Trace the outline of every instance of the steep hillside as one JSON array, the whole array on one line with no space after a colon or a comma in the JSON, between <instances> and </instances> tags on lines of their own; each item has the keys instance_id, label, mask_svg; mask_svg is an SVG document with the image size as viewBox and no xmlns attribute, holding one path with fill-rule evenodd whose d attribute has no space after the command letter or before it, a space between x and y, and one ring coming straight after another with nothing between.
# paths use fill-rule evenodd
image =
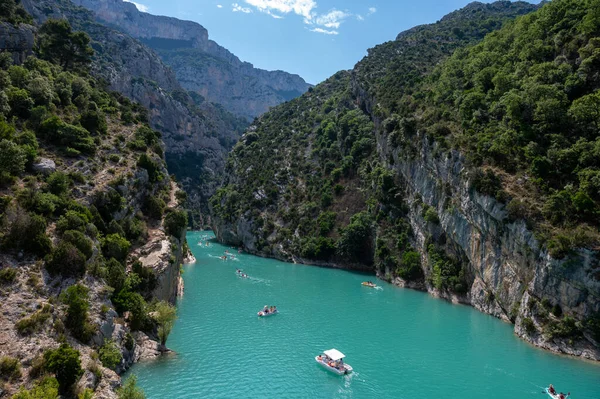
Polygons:
<instances>
[{"instance_id":1,"label":"steep hillside","mask_svg":"<svg viewBox=\"0 0 600 399\"><path fill-rule=\"evenodd\" d=\"M37 52L21 62L24 54L33 54L33 41L24 41L0 54L0 294L2 305L0 317L0 393L18 398L47 398L70 397L75 393L85 397L114 398L121 381L119 374L141 358L160 355L161 315L171 312L170 305L181 290L180 269L187 248L185 243L186 213L179 207L185 196L170 179L164 159L164 144L159 133L148 126L148 111L120 94L107 91L102 81L90 75L89 64L93 53L86 33L73 31L67 22L54 20L42 25L37 34ZM32 19L12 1L5 1L15 15L3 15L2 29L11 28L17 37L34 37L35 27L21 23Z\"/></svg>"},{"instance_id":2,"label":"steep hillside","mask_svg":"<svg viewBox=\"0 0 600 399\"><path fill-rule=\"evenodd\" d=\"M93 67L94 74L108 82L111 90L117 91L148 108L150 125L161 132L166 146L166 158L171 170L182 183L189 196L190 207L201 214L195 214L194 220L200 225L204 224L202 216L207 213L207 199L214 193L218 180L224 169L226 155L238 139L246 124L244 120L229 113L220 106L209 102L196 100L180 86L172 72L151 49L127 35L96 22L91 12L75 5L69 0L22 0L23 5L39 24L50 17L65 18L76 28L84 31L90 35L95 52Z\"/></svg>"},{"instance_id":3,"label":"steep hillside","mask_svg":"<svg viewBox=\"0 0 600 399\"><path fill-rule=\"evenodd\" d=\"M271 107L301 95L310 87L301 77L281 71L267 71L255 68L249 63L240 61L235 55L208 38L208 31L197 23L161 16L156 16L138 11L135 5L121 0L73 0L77 4L93 10L98 20L116 27L135 38L139 39L157 52L166 64L172 67L180 83L184 88L197 94L201 100L222 104L225 109L250 121L265 112Z\"/></svg>"},{"instance_id":4,"label":"steep hillside","mask_svg":"<svg viewBox=\"0 0 600 399\"><path fill-rule=\"evenodd\" d=\"M376 47L349 73L342 71L302 96L265 114L246 132L228 160L226 184L211 200L215 231L222 242L244 246L253 253L307 263L366 269L395 284L427 290L435 295L470 305L514 324L516 333L540 347L593 359L600 360L600 271L597 258L598 232L598 191L595 185L596 96L598 67L595 63L599 1L556 0L481 39L510 19L532 11L537 7L526 3L473 3L435 23L403 32L393 41Z\"/></svg>"}]
</instances>

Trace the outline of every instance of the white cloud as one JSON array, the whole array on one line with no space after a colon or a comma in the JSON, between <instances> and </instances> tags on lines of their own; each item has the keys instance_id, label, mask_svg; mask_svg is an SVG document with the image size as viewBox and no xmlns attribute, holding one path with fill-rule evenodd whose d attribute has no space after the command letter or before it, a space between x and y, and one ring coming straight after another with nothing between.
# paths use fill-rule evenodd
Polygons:
<instances>
[{"instance_id":1,"label":"white cloud","mask_svg":"<svg viewBox=\"0 0 600 399\"><path fill-rule=\"evenodd\" d=\"M303 17L309 21L313 18L313 9L316 8L317 4L314 0L243 0L248 4L257 8L259 11L264 12L275 17L276 14L272 14L273 11L279 12L285 14L291 13L292 12ZM278 15L276 18L281 16Z\"/></svg>"},{"instance_id":2,"label":"white cloud","mask_svg":"<svg viewBox=\"0 0 600 399\"><path fill-rule=\"evenodd\" d=\"M143 12L147 12L149 11L149 7L145 5L129 0L125 0L123 1L128 2L134 4L139 11Z\"/></svg>"},{"instance_id":3,"label":"white cloud","mask_svg":"<svg viewBox=\"0 0 600 399\"><path fill-rule=\"evenodd\" d=\"M326 14L321 15L317 16L314 22L317 25L323 26L327 28L333 28L338 29L345 18L349 17L351 15L342 11L333 9Z\"/></svg>"},{"instance_id":4,"label":"white cloud","mask_svg":"<svg viewBox=\"0 0 600 399\"><path fill-rule=\"evenodd\" d=\"M364 17L362 15L358 14L357 13L356 18L358 21L364 21Z\"/></svg>"},{"instance_id":5,"label":"white cloud","mask_svg":"<svg viewBox=\"0 0 600 399\"><path fill-rule=\"evenodd\" d=\"M338 31L332 30L328 30L320 28L314 28L309 30L312 32L320 33L324 34L331 35L338 35L339 33Z\"/></svg>"},{"instance_id":6,"label":"white cloud","mask_svg":"<svg viewBox=\"0 0 600 399\"><path fill-rule=\"evenodd\" d=\"M241 6L237 3L233 3L232 6L232 11L234 12L251 13L252 11L250 8Z\"/></svg>"},{"instance_id":7,"label":"white cloud","mask_svg":"<svg viewBox=\"0 0 600 399\"><path fill-rule=\"evenodd\" d=\"M368 14L366 15L371 15L377 12L377 9L374 7L370 7L368 11Z\"/></svg>"},{"instance_id":8,"label":"white cloud","mask_svg":"<svg viewBox=\"0 0 600 399\"><path fill-rule=\"evenodd\" d=\"M222 8L224 7L220 4L217 4L217 8Z\"/></svg>"}]
</instances>

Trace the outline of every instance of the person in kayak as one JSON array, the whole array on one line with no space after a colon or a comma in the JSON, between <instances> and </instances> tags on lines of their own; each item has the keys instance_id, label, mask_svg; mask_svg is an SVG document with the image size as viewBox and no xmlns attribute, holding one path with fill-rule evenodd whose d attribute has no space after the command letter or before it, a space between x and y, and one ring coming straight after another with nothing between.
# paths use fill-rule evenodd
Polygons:
<instances>
[{"instance_id":1,"label":"person in kayak","mask_svg":"<svg viewBox=\"0 0 600 399\"><path fill-rule=\"evenodd\" d=\"M548 389L551 395L552 393L553 395L556 394L556 391L552 384L550 384Z\"/></svg>"}]
</instances>

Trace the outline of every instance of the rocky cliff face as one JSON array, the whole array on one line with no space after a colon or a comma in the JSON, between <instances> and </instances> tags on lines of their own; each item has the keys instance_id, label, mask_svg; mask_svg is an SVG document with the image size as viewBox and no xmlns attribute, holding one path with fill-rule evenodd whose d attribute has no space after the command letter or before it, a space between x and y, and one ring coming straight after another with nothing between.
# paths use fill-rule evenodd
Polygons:
<instances>
[{"instance_id":1,"label":"rocky cliff face","mask_svg":"<svg viewBox=\"0 0 600 399\"><path fill-rule=\"evenodd\" d=\"M249 63L240 61L235 55L208 38L208 31L197 23L161 16L156 16L138 11L133 4L119 0L74 0L74 3L92 10L99 21L109 24L152 47L175 72L178 80L183 87L198 94L207 101L221 104L229 111L250 120L266 111L271 107L298 96L305 92L310 86L299 76L280 71L267 71L255 68Z\"/></svg>"},{"instance_id":2,"label":"rocky cliff face","mask_svg":"<svg viewBox=\"0 0 600 399\"><path fill-rule=\"evenodd\" d=\"M531 224L511 214L505 202L477 191L474 183L480 171L457 146L447 145L443 128L438 136L432 134L439 126L418 126L417 121L437 111L421 107L414 97L427 96L435 78L427 80L427 75L453 51L483 38L487 29L501 26L504 18L533 11L533 5L499 2L489 5L474 3L431 25L417 27L399 35L397 39L369 50L369 55L348 75L340 72L305 95L262 116L246 132L230 156L224 187L211 199L214 231L222 242L245 246L252 253L297 262L348 268L359 264L394 284L427 291L440 298L470 305L481 311L515 324L515 333L535 345L557 352L600 361L597 323L600 310L600 271L597 252L590 249L578 249L565 258L553 257ZM511 183L511 194L528 190L528 174L517 177L497 168L493 171ZM424 80L426 87L422 92L417 89Z\"/></svg>"},{"instance_id":3,"label":"rocky cliff face","mask_svg":"<svg viewBox=\"0 0 600 399\"><path fill-rule=\"evenodd\" d=\"M166 146L166 158L171 171L179 178L190 197L190 206L201 213L196 218L197 224L204 225L203 217L207 212L206 201L215 190L217 183L216 176L220 175L224 168L226 155L238 138L246 123L217 106L207 102L198 105L180 85L172 72L151 49L128 35L94 22L91 12L76 6L67 0L45 0L41 1L23 0L24 8L40 23L51 17L67 18L75 28L83 30L91 36L96 53L93 67L95 74L106 79L111 90L117 91L148 108L151 126L161 132Z\"/></svg>"},{"instance_id":4,"label":"rocky cliff face","mask_svg":"<svg viewBox=\"0 0 600 399\"><path fill-rule=\"evenodd\" d=\"M34 44L34 28L28 25L22 24L18 27L16 27L12 24L4 22L0 22L0 51L5 52L10 52L13 56L14 62L18 63L22 63L27 56L31 55Z\"/></svg>"}]
</instances>

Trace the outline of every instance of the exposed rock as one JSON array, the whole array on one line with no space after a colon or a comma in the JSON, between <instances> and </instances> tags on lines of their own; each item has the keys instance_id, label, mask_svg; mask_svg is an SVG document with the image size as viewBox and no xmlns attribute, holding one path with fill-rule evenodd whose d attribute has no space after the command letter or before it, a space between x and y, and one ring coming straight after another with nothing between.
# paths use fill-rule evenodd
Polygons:
<instances>
[{"instance_id":1,"label":"exposed rock","mask_svg":"<svg viewBox=\"0 0 600 399\"><path fill-rule=\"evenodd\" d=\"M33 53L34 37L35 28L29 25L22 24L18 27L16 27L11 24L4 22L0 22L0 51L5 52L6 51L12 53L14 62L17 64L21 64L27 57Z\"/></svg>"},{"instance_id":2,"label":"exposed rock","mask_svg":"<svg viewBox=\"0 0 600 399\"><path fill-rule=\"evenodd\" d=\"M40 161L37 163L32 165L32 167L35 172L44 174L48 175L56 171L56 165L54 161L50 159L46 158L40 158Z\"/></svg>"},{"instance_id":3,"label":"exposed rock","mask_svg":"<svg viewBox=\"0 0 600 399\"><path fill-rule=\"evenodd\" d=\"M307 91L310 86L299 76L280 71L268 71L254 68L252 64L241 61L226 49L209 39L208 31L197 23L164 16L156 16L138 11L133 4L119 0L74 0L74 3L86 7L94 12L98 20L119 28L133 37L140 39L156 50L163 60L173 68L179 81L183 87L199 94L207 101L222 104L228 111L251 120L274 106L298 96Z\"/></svg>"}]
</instances>

